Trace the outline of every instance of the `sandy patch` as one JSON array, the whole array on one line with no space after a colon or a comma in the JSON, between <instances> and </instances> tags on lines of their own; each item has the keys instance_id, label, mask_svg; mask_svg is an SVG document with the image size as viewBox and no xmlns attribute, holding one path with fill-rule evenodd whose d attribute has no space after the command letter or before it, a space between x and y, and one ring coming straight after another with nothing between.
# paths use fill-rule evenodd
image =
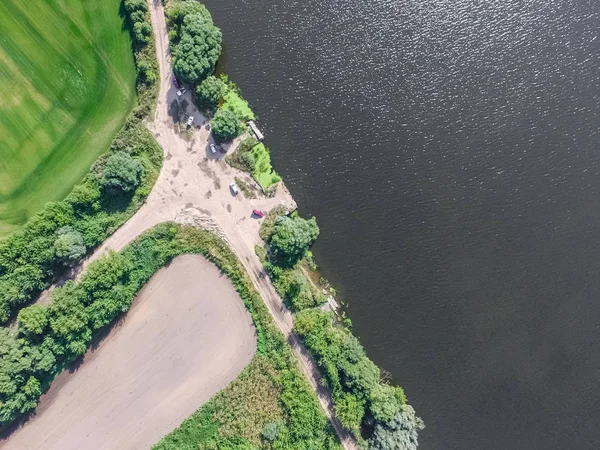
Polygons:
<instances>
[{"instance_id":1,"label":"sandy patch","mask_svg":"<svg viewBox=\"0 0 600 450\"><path fill-rule=\"evenodd\" d=\"M255 329L242 301L229 280L212 264L199 255L185 255L177 258L167 267L158 272L140 293L127 316L96 349L87 352L82 365L74 373L64 372L55 380L47 394L42 397L35 416L0 445L1 450L50 449L148 449L177 426L201 405L235 378L251 360L256 349Z\"/></svg>"}]
</instances>

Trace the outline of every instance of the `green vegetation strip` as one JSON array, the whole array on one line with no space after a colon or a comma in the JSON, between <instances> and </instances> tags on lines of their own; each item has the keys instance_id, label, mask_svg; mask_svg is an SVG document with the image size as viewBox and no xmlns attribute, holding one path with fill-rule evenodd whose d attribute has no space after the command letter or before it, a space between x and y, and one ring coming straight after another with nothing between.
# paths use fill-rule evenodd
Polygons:
<instances>
[{"instance_id":1,"label":"green vegetation strip","mask_svg":"<svg viewBox=\"0 0 600 450\"><path fill-rule=\"evenodd\" d=\"M156 446L161 449L233 448L339 449L315 395L300 371L289 347L275 327L265 306L238 260L225 243L213 234L190 227L167 223L159 225L141 236L119 253L112 252L91 264L80 282L69 282L61 288L54 290L48 305L34 305L20 311L18 318L18 329L0 329L0 423L7 424L21 414L34 408L41 393L48 388L54 377L70 363L83 354L105 327L111 324L130 307L135 296L157 270L179 255L187 253L199 253L218 266L233 283L254 321L258 336L257 356L237 380L211 400Z\"/></svg>"},{"instance_id":2,"label":"green vegetation strip","mask_svg":"<svg viewBox=\"0 0 600 450\"><path fill-rule=\"evenodd\" d=\"M96 158L105 151L135 104L135 72L130 40L123 28L123 21L119 14L120 0L89 1L75 0L33 0L26 2L15 0L3 0L0 4L0 80L0 132L3 144L0 148L0 237L5 237L19 228L48 201L63 199L83 176Z\"/></svg>"},{"instance_id":3,"label":"green vegetation strip","mask_svg":"<svg viewBox=\"0 0 600 450\"><path fill-rule=\"evenodd\" d=\"M114 139L108 152L100 156L87 175L72 191L65 200L49 203L29 220L23 228L0 243L0 323L6 323L18 310L65 273L70 266L74 265L91 249L97 246L136 212L150 193L162 164L162 150L139 117L143 117L153 109L148 106L156 99L156 79L151 75L157 66L151 29L150 34L134 40L138 75L137 82L139 105ZM150 17L145 0L127 0L125 4L126 18L125 22L133 36L136 24L145 23L149 26Z\"/></svg>"},{"instance_id":4,"label":"green vegetation strip","mask_svg":"<svg viewBox=\"0 0 600 450\"><path fill-rule=\"evenodd\" d=\"M325 301L325 296L308 278L301 265L301 261L310 255L309 248L318 236L319 232L315 219L306 220L296 215L286 216L282 207L269 212L261 226L260 236L269 246L265 248L257 247L256 251L279 293L293 311L297 312L293 327L317 362L333 395L336 416L347 429L351 430L361 443L373 450L416 449L418 445L418 432L425 426L407 402L402 388L383 382L382 371L369 359L357 338L337 320L334 314L314 307Z\"/></svg>"}]
</instances>

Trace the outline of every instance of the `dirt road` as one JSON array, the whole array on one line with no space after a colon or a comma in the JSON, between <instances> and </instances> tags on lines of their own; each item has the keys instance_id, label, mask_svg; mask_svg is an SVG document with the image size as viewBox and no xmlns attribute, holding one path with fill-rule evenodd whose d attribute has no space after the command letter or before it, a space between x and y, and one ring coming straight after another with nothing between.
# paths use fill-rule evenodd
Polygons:
<instances>
[{"instance_id":1,"label":"dirt road","mask_svg":"<svg viewBox=\"0 0 600 450\"><path fill-rule=\"evenodd\" d=\"M212 264L199 255L185 255L177 258L167 267L159 271L141 291L123 322L110 332L97 348L87 352L78 370L72 373L65 371L55 380L47 394L42 397L35 416L0 446L2 450L148 449L176 427L202 404L236 378L253 357L256 349L256 337L252 320L231 282Z\"/></svg>"}]
</instances>

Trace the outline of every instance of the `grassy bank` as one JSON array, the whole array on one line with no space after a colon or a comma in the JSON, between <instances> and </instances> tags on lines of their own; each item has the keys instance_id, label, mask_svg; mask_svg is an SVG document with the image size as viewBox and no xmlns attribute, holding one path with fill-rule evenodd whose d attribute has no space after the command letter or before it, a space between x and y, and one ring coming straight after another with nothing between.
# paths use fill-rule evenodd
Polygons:
<instances>
[{"instance_id":1,"label":"grassy bank","mask_svg":"<svg viewBox=\"0 0 600 450\"><path fill-rule=\"evenodd\" d=\"M33 0L25 3L14 0L0 2L0 57L2 68L0 72L0 131L3 143L0 150L0 237L5 237L19 228L47 202L63 199L85 174L96 158L105 151L135 104L135 71L130 39L119 14L120 0L107 0L102 2Z\"/></svg>"},{"instance_id":2,"label":"grassy bank","mask_svg":"<svg viewBox=\"0 0 600 450\"><path fill-rule=\"evenodd\" d=\"M157 67L151 27L150 32L143 40L137 40L134 46L138 73L145 73L137 76L138 105L113 140L108 151L99 157L82 181L74 187L64 200L48 203L25 224L23 228L0 243L0 324L5 323L22 307L62 275L88 252L102 242L137 211L151 191L162 164L162 150L141 120L153 109L147 106L156 100L157 80L151 76L151 70ZM126 192L106 189L103 183L103 171L108 160L116 153L125 153L143 169L139 182L133 191ZM122 9L126 24L134 36L134 22L141 21L149 26L150 18L145 1L133 2L129 1L129 10ZM66 244L78 250L66 260L60 247Z\"/></svg>"},{"instance_id":3,"label":"grassy bank","mask_svg":"<svg viewBox=\"0 0 600 450\"><path fill-rule=\"evenodd\" d=\"M333 449L338 447L314 393L301 373L283 337L276 329L264 304L235 256L224 242L211 233L189 227L169 223L158 226L141 236L119 253L111 253L91 264L80 282L70 282L54 291L48 304L28 307L20 311L17 330L0 329L0 376L10 388L0 392L0 422L5 424L34 407L39 396L61 370L86 351L93 339L130 307L135 296L157 270L179 255L187 253L199 253L218 266L233 283L253 319L257 332L258 348L255 358L238 379L212 399L157 445L157 449L240 448Z\"/></svg>"}]
</instances>

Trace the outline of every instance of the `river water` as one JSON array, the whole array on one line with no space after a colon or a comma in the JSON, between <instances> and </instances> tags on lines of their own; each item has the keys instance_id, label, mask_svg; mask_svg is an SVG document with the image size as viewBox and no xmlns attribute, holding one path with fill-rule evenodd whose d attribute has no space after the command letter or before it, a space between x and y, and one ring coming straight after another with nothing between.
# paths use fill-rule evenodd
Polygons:
<instances>
[{"instance_id":1,"label":"river water","mask_svg":"<svg viewBox=\"0 0 600 450\"><path fill-rule=\"evenodd\" d=\"M364 1L205 0L224 36L225 50L220 66L238 83L258 115L277 169L283 176L304 215L317 215L322 233L314 250L321 268L345 300L356 331L371 357L400 383L427 426L420 436L423 449L600 449L600 109L600 2L593 0L396 0Z\"/></svg>"}]
</instances>

